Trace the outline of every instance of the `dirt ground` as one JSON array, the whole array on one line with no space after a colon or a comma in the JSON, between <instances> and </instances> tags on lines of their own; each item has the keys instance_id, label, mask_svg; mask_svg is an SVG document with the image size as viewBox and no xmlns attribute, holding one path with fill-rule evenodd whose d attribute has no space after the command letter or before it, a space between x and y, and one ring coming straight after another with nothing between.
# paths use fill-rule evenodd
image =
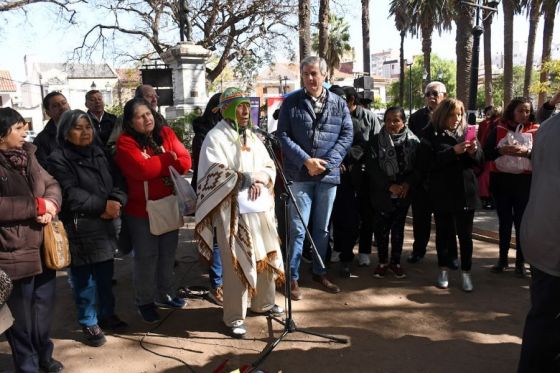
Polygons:
<instances>
[{"instance_id":1,"label":"dirt ground","mask_svg":"<svg viewBox=\"0 0 560 373\"><path fill-rule=\"evenodd\" d=\"M403 262L408 277L399 281L390 275L383 279L372 278L373 267L355 268L350 279L339 279L335 263L331 265L332 278L342 287L342 293L335 295L324 292L312 281L306 264L302 268L303 301L293 302L293 318L297 327L348 339L348 343L342 344L298 332L288 334L260 366L265 372L393 372L397 373L410 372L515 372L518 359L524 320L529 304L529 279L514 278L512 271L497 275L488 271L497 256L497 244L476 241L472 273L475 290L469 294L461 291L460 272L451 273L449 290L441 290L433 286L438 272L433 240L425 259L414 266ZM173 311L162 310L163 322L156 326L145 324L137 314L133 302L131 277L132 271L131 258L116 261L116 294L118 315L131 325L126 333L108 335L106 344L98 349L82 344L82 333L76 321L75 310L65 272L59 272L57 287L56 317L52 332L55 347L54 356L65 364L65 372L116 372L120 373L161 372L212 372L227 359L230 370L257 360L261 351L283 331L283 325L262 316L247 317L248 338L241 340L232 339L221 321L221 308L204 299L190 299L186 309ZM209 285L204 266L200 265L194 254L191 229L182 229L176 272L177 282L180 286ZM3 337L0 341L0 373L13 372L9 346ZM411 228L408 224L404 251L411 247ZM277 303L284 305L284 297L278 292Z\"/></svg>"}]
</instances>

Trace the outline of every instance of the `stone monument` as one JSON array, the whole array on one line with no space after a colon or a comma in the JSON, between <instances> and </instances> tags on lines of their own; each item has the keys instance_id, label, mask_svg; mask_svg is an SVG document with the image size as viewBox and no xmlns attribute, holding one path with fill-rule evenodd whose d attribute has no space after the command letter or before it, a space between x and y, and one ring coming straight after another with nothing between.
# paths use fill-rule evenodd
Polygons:
<instances>
[{"instance_id":1,"label":"stone monument","mask_svg":"<svg viewBox=\"0 0 560 373\"><path fill-rule=\"evenodd\" d=\"M173 97L174 105L167 108L166 113L166 119L171 120L183 116L191 112L197 107L203 110L206 105L208 99L206 91L206 62L211 55L210 51L189 41L182 41L165 52L162 57L164 62L172 69L173 91Z\"/></svg>"}]
</instances>

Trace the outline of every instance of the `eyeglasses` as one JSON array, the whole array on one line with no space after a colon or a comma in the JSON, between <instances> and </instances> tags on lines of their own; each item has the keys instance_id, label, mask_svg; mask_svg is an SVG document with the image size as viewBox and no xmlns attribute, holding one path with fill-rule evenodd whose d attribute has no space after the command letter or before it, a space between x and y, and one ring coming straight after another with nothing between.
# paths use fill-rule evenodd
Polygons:
<instances>
[{"instance_id":1,"label":"eyeglasses","mask_svg":"<svg viewBox=\"0 0 560 373\"><path fill-rule=\"evenodd\" d=\"M442 92L434 91L430 91L425 93L425 97L431 97L429 96L438 97L441 93L442 95Z\"/></svg>"}]
</instances>

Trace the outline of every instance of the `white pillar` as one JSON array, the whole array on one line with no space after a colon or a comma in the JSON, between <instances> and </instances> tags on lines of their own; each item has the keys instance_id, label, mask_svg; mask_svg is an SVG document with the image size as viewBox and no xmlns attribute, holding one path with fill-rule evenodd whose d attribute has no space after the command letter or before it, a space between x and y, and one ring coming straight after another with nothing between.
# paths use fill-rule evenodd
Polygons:
<instances>
[{"instance_id":1,"label":"white pillar","mask_svg":"<svg viewBox=\"0 0 560 373\"><path fill-rule=\"evenodd\" d=\"M173 87L173 95L174 105L167 108L166 113L166 119L174 119L185 115L194 110L195 107L200 107L203 111L208 99L206 91L206 61L211 56L211 52L201 46L188 42L181 42L176 45L165 52L162 57L165 63L172 69Z\"/></svg>"}]
</instances>

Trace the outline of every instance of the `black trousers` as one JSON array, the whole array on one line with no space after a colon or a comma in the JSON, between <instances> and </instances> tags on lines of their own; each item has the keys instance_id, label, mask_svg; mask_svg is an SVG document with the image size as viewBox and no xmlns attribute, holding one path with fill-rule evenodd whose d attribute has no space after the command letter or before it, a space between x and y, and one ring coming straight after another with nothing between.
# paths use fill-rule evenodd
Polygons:
<instances>
[{"instance_id":1,"label":"black trousers","mask_svg":"<svg viewBox=\"0 0 560 373\"><path fill-rule=\"evenodd\" d=\"M412 202L413 226L413 234L414 240L412 254L421 257L425 256L428 243L430 239L432 210L428 194L421 186L414 191Z\"/></svg>"},{"instance_id":2,"label":"black trousers","mask_svg":"<svg viewBox=\"0 0 560 373\"><path fill-rule=\"evenodd\" d=\"M7 303L15 320L11 328L6 331L6 337L10 345L16 372L21 373L37 373L39 369L39 363L51 361L54 346L50 338L50 330L54 312L54 306L56 283L56 271L45 268L42 274L14 281L12 293Z\"/></svg>"},{"instance_id":3,"label":"black trousers","mask_svg":"<svg viewBox=\"0 0 560 373\"><path fill-rule=\"evenodd\" d=\"M341 176L341 182L337 188L336 197L333 205L332 220L334 246L334 250L340 252L340 260L344 262L350 262L354 259L353 249L358 239L360 231L360 205L357 192L354 187L349 173L343 173Z\"/></svg>"},{"instance_id":4,"label":"black trousers","mask_svg":"<svg viewBox=\"0 0 560 373\"><path fill-rule=\"evenodd\" d=\"M388 213L384 213L376 211L374 218L375 235L377 242L379 264L386 264L390 261L388 252L389 240L391 241L391 247L390 264L400 264L402 250L404 239L404 227L406 219L406 215L410 204L400 199L393 199L392 202L395 208L393 212Z\"/></svg>"},{"instance_id":5,"label":"black trousers","mask_svg":"<svg viewBox=\"0 0 560 373\"><path fill-rule=\"evenodd\" d=\"M458 237L460 246L461 270L466 271L470 271L472 264L473 244L472 239L472 235L474 215L474 210L462 210L454 212L435 212L434 215L436 226L436 248L438 259L438 267L448 267L451 260L456 257L457 243L456 236Z\"/></svg>"},{"instance_id":6,"label":"black trousers","mask_svg":"<svg viewBox=\"0 0 560 373\"><path fill-rule=\"evenodd\" d=\"M530 290L531 296L531 308L526 318L521 349L521 354L517 373L556 373L560 371L560 277L550 275L532 266L532 282Z\"/></svg>"},{"instance_id":7,"label":"black trousers","mask_svg":"<svg viewBox=\"0 0 560 373\"><path fill-rule=\"evenodd\" d=\"M501 190L494 192L494 202L496 206L496 212L498 216L500 239L500 259L499 257L500 264L505 265L507 264L508 253L511 241L511 230L512 224L515 228L515 245L516 249L515 266L522 266L524 262L523 251L521 248L520 234L521 219L529 201L530 178L523 178L522 180L528 179L529 183L524 190Z\"/></svg>"}]
</instances>

